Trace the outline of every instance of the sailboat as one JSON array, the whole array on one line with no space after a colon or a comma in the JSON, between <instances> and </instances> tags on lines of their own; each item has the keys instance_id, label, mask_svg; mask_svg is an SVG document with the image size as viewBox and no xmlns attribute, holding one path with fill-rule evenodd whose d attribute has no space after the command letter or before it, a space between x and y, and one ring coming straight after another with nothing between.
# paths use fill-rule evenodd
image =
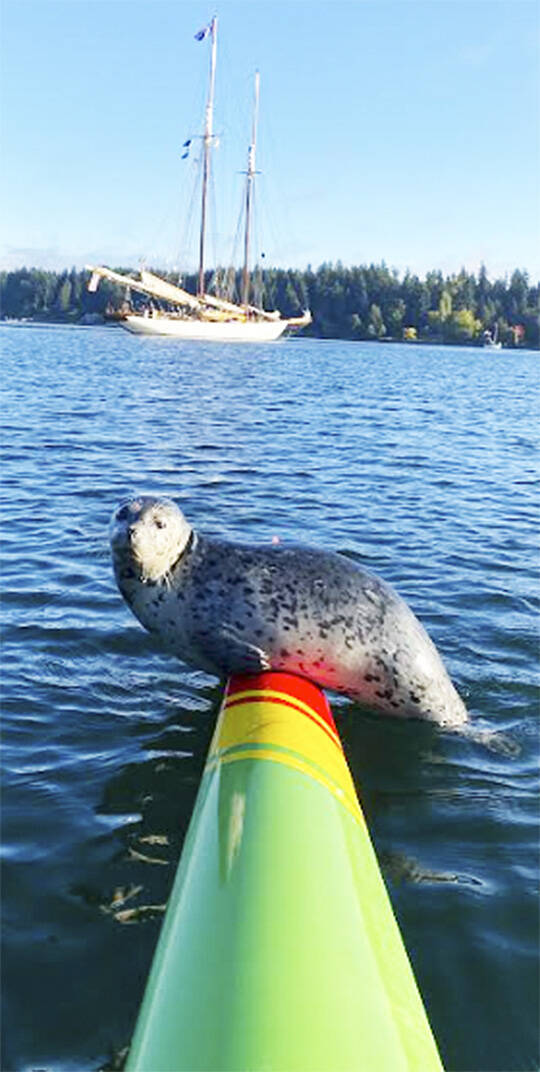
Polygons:
<instances>
[{"instance_id":1,"label":"sailboat","mask_svg":"<svg viewBox=\"0 0 540 1072\"><path fill-rule=\"evenodd\" d=\"M138 277L123 274L101 266L86 266L91 275L88 291L95 292L102 278L146 296L149 300L142 311L130 311L122 315L120 322L130 332L145 335L161 335L190 340L229 342L267 342L277 340L288 329L304 327L311 322L311 314L307 309L302 316L292 318L282 317L279 311L268 311L250 303L250 271L249 267L254 183L256 172L256 146L259 92L259 73L255 77L253 120L246 172L244 253L241 303L237 304L207 293L205 289L205 261L208 193L211 167L211 154L214 141L213 125L215 80L217 51L217 16L195 37L199 40L209 37L211 44L210 68L204 132L202 139L203 150L198 279L197 293L193 294L145 269L141 269Z\"/></svg>"},{"instance_id":2,"label":"sailboat","mask_svg":"<svg viewBox=\"0 0 540 1072\"><path fill-rule=\"evenodd\" d=\"M495 324L493 335L487 328L483 334L483 347L492 350L500 350L502 347L502 343L498 338L498 324Z\"/></svg>"}]
</instances>

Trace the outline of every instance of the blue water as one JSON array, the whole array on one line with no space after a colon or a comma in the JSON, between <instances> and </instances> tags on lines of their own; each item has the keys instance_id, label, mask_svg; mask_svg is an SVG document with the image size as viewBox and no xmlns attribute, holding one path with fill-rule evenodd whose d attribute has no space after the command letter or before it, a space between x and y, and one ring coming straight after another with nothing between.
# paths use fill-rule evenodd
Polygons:
<instances>
[{"instance_id":1,"label":"blue water","mask_svg":"<svg viewBox=\"0 0 540 1072\"><path fill-rule=\"evenodd\" d=\"M177 498L191 521L208 533L268 544L274 535L347 552L394 584L430 630L470 710L475 732L465 738L419 723L378 718L339 698L333 706L394 906L448 1071L507 1072L538 1069L538 567L537 516L539 354L299 340L262 347L208 347L132 337L118 329L5 326L0 333L3 363L2 562L4 635L3 653L4 1034L3 1072L87 1072L110 1064L129 1042L220 698L216 681L165 656L123 605L113 582L108 550L107 521L118 499L137 490L154 490Z\"/></svg>"}]
</instances>

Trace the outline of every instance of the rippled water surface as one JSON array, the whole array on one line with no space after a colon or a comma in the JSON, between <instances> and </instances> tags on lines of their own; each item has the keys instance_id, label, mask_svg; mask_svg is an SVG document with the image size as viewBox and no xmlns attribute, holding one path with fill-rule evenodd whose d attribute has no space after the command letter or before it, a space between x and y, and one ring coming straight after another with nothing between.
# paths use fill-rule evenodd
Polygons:
<instances>
[{"instance_id":1,"label":"rippled water surface","mask_svg":"<svg viewBox=\"0 0 540 1072\"><path fill-rule=\"evenodd\" d=\"M216 681L164 655L124 607L113 582L108 551L107 521L118 499L137 490L156 490L178 499L190 520L207 533L268 544L274 535L347 552L394 584L427 626L471 712L475 733L463 738L425 725L376 717L339 698L332 702L393 903L449 1072L507 1072L538 1069L538 694L537 690L538 548L536 536L539 354L295 340L264 347L217 347L131 337L119 329L1 328L3 367L3 643L4 1072L95 1070L128 1046L220 698Z\"/></svg>"}]
</instances>

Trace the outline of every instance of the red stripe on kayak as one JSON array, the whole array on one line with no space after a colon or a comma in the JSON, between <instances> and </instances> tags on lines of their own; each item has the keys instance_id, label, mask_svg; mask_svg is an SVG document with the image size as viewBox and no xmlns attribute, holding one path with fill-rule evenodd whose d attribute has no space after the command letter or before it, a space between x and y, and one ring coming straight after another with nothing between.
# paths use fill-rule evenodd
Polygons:
<instances>
[{"instance_id":1,"label":"red stripe on kayak","mask_svg":"<svg viewBox=\"0 0 540 1072\"><path fill-rule=\"evenodd\" d=\"M227 710L245 704L263 703L266 705L275 704L282 707L285 706L291 708L297 712L316 724L332 741L341 752L342 746L336 731L334 731L326 725L321 722L315 715L289 700L284 695L276 696L270 696L264 692L258 695L259 691L258 689L248 696L242 696L237 699L233 697L229 696L226 703Z\"/></svg>"},{"instance_id":2,"label":"red stripe on kayak","mask_svg":"<svg viewBox=\"0 0 540 1072\"><path fill-rule=\"evenodd\" d=\"M330 727L337 736L337 730L331 710L324 694L319 687L307 679L294 674L285 673L280 671L264 671L253 675L236 675L230 678L227 689L227 699L233 698L234 694L239 692L269 689L286 693L292 700L297 699L312 708Z\"/></svg>"}]
</instances>

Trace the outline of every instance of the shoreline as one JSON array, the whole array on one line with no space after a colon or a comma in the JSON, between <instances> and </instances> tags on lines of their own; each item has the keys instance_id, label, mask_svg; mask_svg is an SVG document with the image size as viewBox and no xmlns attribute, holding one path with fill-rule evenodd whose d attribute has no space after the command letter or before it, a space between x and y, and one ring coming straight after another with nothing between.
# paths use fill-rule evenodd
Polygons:
<instances>
[{"instance_id":1,"label":"shoreline","mask_svg":"<svg viewBox=\"0 0 540 1072\"><path fill-rule=\"evenodd\" d=\"M504 346L500 349L494 350L483 345L481 341L468 340L463 342L457 341L447 342L439 338L433 338L401 339L393 337L367 338L353 338L342 336L325 336L310 334L294 334L286 337L288 342L307 340L333 343L340 342L375 345L385 344L411 347L418 346L432 346L450 348L484 350L488 353L503 353L540 352L540 347L524 346ZM102 328L118 330L122 325L117 321L109 321L105 318L95 319L89 322L83 318L78 320L25 318L19 319L6 317L0 319L0 326L17 327L83 328Z\"/></svg>"}]
</instances>

